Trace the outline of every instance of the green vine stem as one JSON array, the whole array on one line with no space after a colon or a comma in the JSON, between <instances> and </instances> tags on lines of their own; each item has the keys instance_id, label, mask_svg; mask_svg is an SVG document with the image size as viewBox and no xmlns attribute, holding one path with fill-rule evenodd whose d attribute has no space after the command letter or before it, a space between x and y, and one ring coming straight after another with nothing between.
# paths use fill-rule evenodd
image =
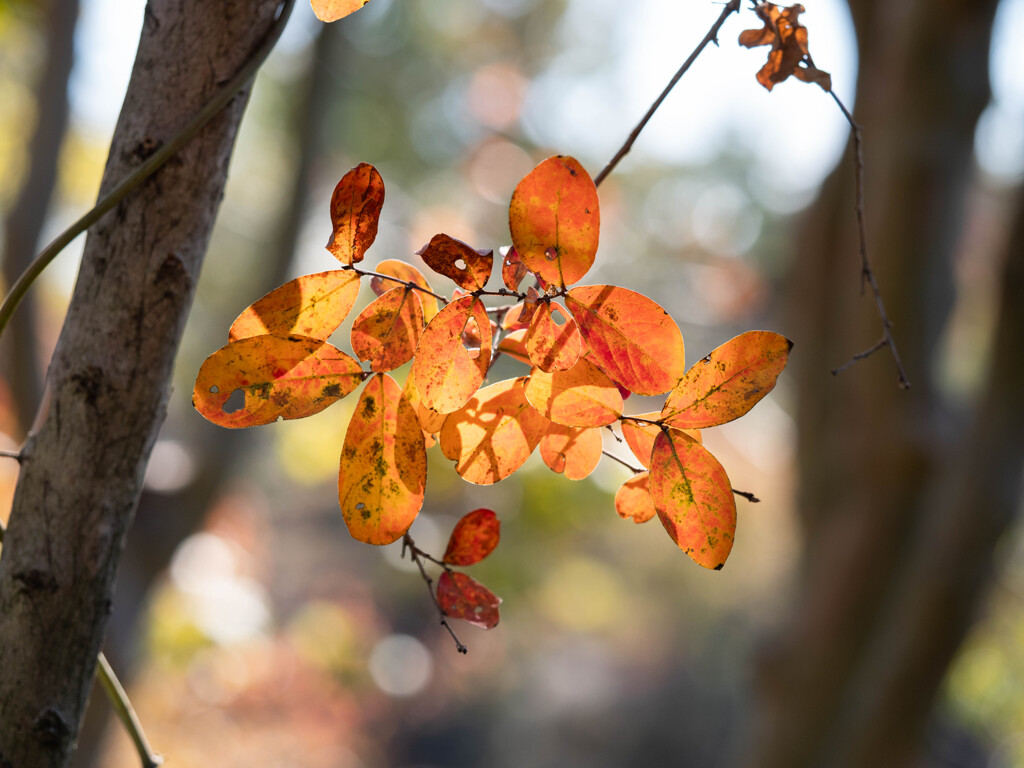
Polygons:
<instances>
[{"instance_id":1,"label":"green vine stem","mask_svg":"<svg viewBox=\"0 0 1024 768\"><path fill-rule=\"evenodd\" d=\"M281 10L272 28L239 72L174 136L92 208L62 233L41 252L18 278L0 307L0 335L1 337L16 309L32 284L66 246L95 223L161 167L195 136L251 79L267 57L280 37L294 6L295 0L284 0Z\"/></svg>"}]
</instances>

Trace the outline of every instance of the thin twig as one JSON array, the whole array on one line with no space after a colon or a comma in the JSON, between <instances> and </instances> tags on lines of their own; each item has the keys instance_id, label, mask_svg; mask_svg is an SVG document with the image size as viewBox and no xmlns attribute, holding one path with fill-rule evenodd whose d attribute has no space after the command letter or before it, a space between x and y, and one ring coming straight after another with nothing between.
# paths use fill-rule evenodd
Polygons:
<instances>
[{"instance_id":1,"label":"thin twig","mask_svg":"<svg viewBox=\"0 0 1024 768\"><path fill-rule=\"evenodd\" d=\"M280 14L265 38L235 77L219 90L187 124L144 163L106 195L91 209L63 232L42 251L18 278L0 307L0 335L2 335L16 309L32 284L66 246L95 223L160 168L195 136L205 125L223 109L252 78L280 37L296 0L284 0Z\"/></svg>"},{"instance_id":2,"label":"thin twig","mask_svg":"<svg viewBox=\"0 0 1024 768\"><path fill-rule=\"evenodd\" d=\"M861 127L833 90L829 92L850 125L854 143L854 155L856 174L856 210L861 260L861 292L863 296L865 283L870 286L883 327L881 340L870 348L853 356L851 360L839 367L832 370L833 375L837 375L855 362L864 359L883 347L888 346L895 362L898 374L898 385L903 389L909 389L911 385L903 366L892 332L892 324L887 314L878 284L868 257L864 207L864 166L862 132ZM809 61L812 67L814 61Z\"/></svg>"},{"instance_id":3,"label":"thin twig","mask_svg":"<svg viewBox=\"0 0 1024 768\"><path fill-rule=\"evenodd\" d=\"M732 492L736 495L742 497L746 499L752 503L759 503L760 499L756 497L753 493L749 492L741 491L734 488L733 487Z\"/></svg>"},{"instance_id":4,"label":"thin twig","mask_svg":"<svg viewBox=\"0 0 1024 768\"><path fill-rule=\"evenodd\" d=\"M602 454L612 459L631 471L636 474L646 471L645 469L636 467L614 454L608 451L602 450Z\"/></svg>"},{"instance_id":5,"label":"thin twig","mask_svg":"<svg viewBox=\"0 0 1024 768\"><path fill-rule=\"evenodd\" d=\"M597 187L610 174L625 155L629 153L633 145L648 122L674 87L709 43L714 42L717 46L717 36L720 29L729 15L739 10L740 4L739 0L730 0L725 5L719 17L702 40L671 79L668 84L627 138L625 142L615 155L593 181Z\"/></svg>"},{"instance_id":6,"label":"thin twig","mask_svg":"<svg viewBox=\"0 0 1024 768\"><path fill-rule=\"evenodd\" d=\"M619 421L631 421L653 425L664 428L664 423L660 420L653 420L631 415L623 415L619 417Z\"/></svg>"},{"instance_id":7,"label":"thin twig","mask_svg":"<svg viewBox=\"0 0 1024 768\"><path fill-rule=\"evenodd\" d=\"M412 281L381 273L362 269L353 265L345 265L341 269L351 271L361 276L367 276L393 282L404 286L408 289L413 289L434 297L446 305L450 302L445 296L436 293L431 290Z\"/></svg>"},{"instance_id":8,"label":"thin twig","mask_svg":"<svg viewBox=\"0 0 1024 768\"><path fill-rule=\"evenodd\" d=\"M114 709L137 749L143 768L156 768L162 764L162 758L155 754L147 741L141 724L124 690L104 654L101 651L98 655L97 673ZM0 545L4 542L6 531L5 527L0 523Z\"/></svg>"},{"instance_id":9,"label":"thin twig","mask_svg":"<svg viewBox=\"0 0 1024 768\"><path fill-rule=\"evenodd\" d=\"M605 427L611 434L617 443L621 444L623 442L623 438L616 432L610 424L605 426Z\"/></svg>"},{"instance_id":10,"label":"thin twig","mask_svg":"<svg viewBox=\"0 0 1024 768\"><path fill-rule=\"evenodd\" d=\"M469 650L459 639L447 620L447 615L439 603L433 588L433 581L427 572L421 558L427 559L448 569L443 562L439 561L418 548L408 533L403 536L403 545L402 556L408 551L412 560L417 566L426 585L432 600L440 616L440 623L448 632L455 643L457 651L462 654L466 654Z\"/></svg>"}]
</instances>

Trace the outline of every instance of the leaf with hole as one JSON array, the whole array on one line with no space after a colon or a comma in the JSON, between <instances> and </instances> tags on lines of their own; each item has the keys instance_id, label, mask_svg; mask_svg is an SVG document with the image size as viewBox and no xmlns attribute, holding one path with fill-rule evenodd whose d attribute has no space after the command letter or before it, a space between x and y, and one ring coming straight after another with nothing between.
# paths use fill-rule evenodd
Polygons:
<instances>
[{"instance_id":1,"label":"leaf with hole","mask_svg":"<svg viewBox=\"0 0 1024 768\"><path fill-rule=\"evenodd\" d=\"M442 451L447 458L456 461L456 472L466 480L476 484L493 484L515 472L526 460L536 447L547 428L549 422L531 406L525 396L524 377L499 382L479 390L463 407L448 416L440 432L439 439Z\"/></svg>"},{"instance_id":2,"label":"leaf with hole","mask_svg":"<svg viewBox=\"0 0 1024 768\"><path fill-rule=\"evenodd\" d=\"M583 427L598 427L613 423L622 414L623 402L617 386L598 368L585 358L581 358L573 367L565 371L545 372L535 368L531 371L525 394L532 405L543 415L551 421L568 426Z\"/></svg>"},{"instance_id":3,"label":"leaf with hole","mask_svg":"<svg viewBox=\"0 0 1024 768\"><path fill-rule=\"evenodd\" d=\"M693 365L667 398L660 417L665 423L676 428L703 428L724 424L745 414L774 388L778 377L786 365L792 342L777 333L765 331L750 331L733 338Z\"/></svg>"},{"instance_id":4,"label":"leaf with hole","mask_svg":"<svg viewBox=\"0 0 1024 768\"><path fill-rule=\"evenodd\" d=\"M736 524L736 509L730 481L718 460L699 443L681 432L670 430L657 435L652 453L650 473L650 492L660 519L670 536L695 562L709 569L721 569L733 546Z\"/></svg>"},{"instance_id":5,"label":"leaf with hole","mask_svg":"<svg viewBox=\"0 0 1024 768\"><path fill-rule=\"evenodd\" d=\"M543 161L518 183L512 197L509 213L509 222L513 245L527 268L547 282L557 287L564 287L579 281L594 263L599 241L600 214L597 190L590 176L576 159L566 156L556 156Z\"/></svg>"},{"instance_id":6,"label":"leaf with hole","mask_svg":"<svg viewBox=\"0 0 1024 768\"><path fill-rule=\"evenodd\" d=\"M354 390L363 379L363 371L355 359L322 340L296 336L286 337L263 335L243 339L228 344L208 357L198 372L193 395L193 405L200 414L213 423L230 428L241 428L262 425L281 419L295 419L313 415ZM239 389L244 395L244 402L238 409L228 412L224 408Z\"/></svg>"},{"instance_id":7,"label":"leaf with hole","mask_svg":"<svg viewBox=\"0 0 1024 768\"><path fill-rule=\"evenodd\" d=\"M468 245L445 234L437 234L417 253L432 270L450 279L465 290L470 292L484 288L490 276L493 266L493 250L477 250Z\"/></svg>"},{"instance_id":8,"label":"leaf with hole","mask_svg":"<svg viewBox=\"0 0 1024 768\"><path fill-rule=\"evenodd\" d=\"M547 466L553 471L564 475L569 480L582 480L591 474L597 466L602 456L603 440L600 430L592 428L569 427L551 422L539 445L540 455Z\"/></svg>"},{"instance_id":9,"label":"leaf with hole","mask_svg":"<svg viewBox=\"0 0 1024 768\"><path fill-rule=\"evenodd\" d=\"M451 534L442 561L450 565L463 566L472 565L481 561L489 555L498 545L500 537L500 522L493 510L481 508L468 513L459 520Z\"/></svg>"},{"instance_id":10,"label":"leaf with hole","mask_svg":"<svg viewBox=\"0 0 1024 768\"><path fill-rule=\"evenodd\" d=\"M526 334L525 342L530 359L533 365L546 372L568 369L575 365L581 355L583 344L576 323L561 306L552 302L541 302L533 316ZM557 312L563 319L562 325L556 323L553 316Z\"/></svg>"},{"instance_id":11,"label":"leaf with hole","mask_svg":"<svg viewBox=\"0 0 1024 768\"><path fill-rule=\"evenodd\" d=\"M631 519L638 524L646 522L654 517L657 513L650 491L649 478L649 473L645 471L637 474L622 484L616 493L615 500L615 507L618 515L624 519Z\"/></svg>"},{"instance_id":12,"label":"leaf with hole","mask_svg":"<svg viewBox=\"0 0 1024 768\"><path fill-rule=\"evenodd\" d=\"M412 372L423 403L428 408L443 413L449 413L462 407L477 390L486 375L491 357L491 337L487 333L478 350L469 351L463 344L463 333L472 321L479 328L491 328L484 304L474 296L462 296L445 306L429 324L421 337L412 366Z\"/></svg>"},{"instance_id":13,"label":"leaf with hole","mask_svg":"<svg viewBox=\"0 0 1024 768\"><path fill-rule=\"evenodd\" d=\"M296 335L325 340L333 333L349 314L357 298L360 282L358 274L348 270L332 270L299 277L284 284L250 306L234 321L229 330L229 341L261 335L272 334L281 336Z\"/></svg>"},{"instance_id":14,"label":"leaf with hole","mask_svg":"<svg viewBox=\"0 0 1024 768\"><path fill-rule=\"evenodd\" d=\"M416 415L395 381L386 374L377 374L368 381L357 404L346 432L339 467L339 500L343 517L353 538L369 544L384 545L394 542L406 532L418 514L423 504L426 474L426 454L423 433Z\"/></svg>"},{"instance_id":15,"label":"leaf with hole","mask_svg":"<svg viewBox=\"0 0 1024 768\"><path fill-rule=\"evenodd\" d=\"M384 187L382 177L372 165L361 163L350 171L340 180L333 193L330 208L333 229L331 238L326 247L342 264L351 265L363 260L365 252L376 239L379 218L384 199Z\"/></svg>"},{"instance_id":16,"label":"leaf with hole","mask_svg":"<svg viewBox=\"0 0 1024 768\"><path fill-rule=\"evenodd\" d=\"M685 352L683 338L676 323L660 305L643 295L628 289L607 285L574 287L567 295L566 303L595 362L614 380L635 394L656 395L669 391L685 373Z\"/></svg>"},{"instance_id":17,"label":"leaf with hole","mask_svg":"<svg viewBox=\"0 0 1024 768\"><path fill-rule=\"evenodd\" d=\"M370 303L354 321L351 332L351 342L353 350L360 360L370 361L371 369L376 372L393 370L412 359L424 327L423 315L418 292L406 287L397 287Z\"/></svg>"},{"instance_id":18,"label":"leaf with hole","mask_svg":"<svg viewBox=\"0 0 1024 768\"><path fill-rule=\"evenodd\" d=\"M457 572L444 571L438 580L437 593L438 602L445 615L451 618L464 620L482 629L493 629L499 622L499 605L502 600L481 584L465 574Z\"/></svg>"}]
</instances>

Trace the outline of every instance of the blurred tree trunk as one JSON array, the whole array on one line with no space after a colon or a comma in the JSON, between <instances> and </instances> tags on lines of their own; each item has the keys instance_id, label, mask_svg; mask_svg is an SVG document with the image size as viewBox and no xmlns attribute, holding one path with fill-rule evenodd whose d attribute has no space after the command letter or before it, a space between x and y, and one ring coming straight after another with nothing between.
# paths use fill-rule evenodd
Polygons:
<instances>
[{"instance_id":1,"label":"blurred tree trunk","mask_svg":"<svg viewBox=\"0 0 1024 768\"><path fill-rule=\"evenodd\" d=\"M34 258L56 180L58 158L67 126L69 110L67 88L74 57L73 42L79 7L78 0L50 0L39 11L45 18L46 57L35 92L36 123L30 145L28 174L4 222L3 267L4 285L11 286ZM20 439L28 432L41 396L41 380L38 358L34 298L30 293L22 302L17 321L9 329L0 352L0 361L11 391Z\"/></svg>"},{"instance_id":2,"label":"blurred tree trunk","mask_svg":"<svg viewBox=\"0 0 1024 768\"><path fill-rule=\"evenodd\" d=\"M174 492L143 491L134 525L129 532L104 651L126 685L133 677L139 618L155 579L165 570L180 542L199 528L233 476L235 468L255 446L252 431L227 430L197 418L175 428L173 436L184 442L197 470L190 484ZM330 72L339 69L338 53L343 39L341 25L319 24L310 66L288 90L295 97L284 115L286 137L293 144L296 159L284 198L287 202L263 257L258 261L266 267L252 300L287 281L303 221L306 217L314 167L324 146L331 95ZM98 754L112 710L99 688L94 691L73 759L72 766L92 766ZM221 317L224 330L235 317ZM181 395L191 410L190 391Z\"/></svg>"},{"instance_id":3,"label":"blurred tree trunk","mask_svg":"<svg viewBox=\"0 0 1024 768\"><path fill-rule=\"evenodd\" d=\"M232 148L249 92L240 94L164 167L92 228L87 240L78 280L47 378L53 401L38 431L26 443L0 568L0 766L66 766L78 731L107 622L120 553L140 493L144 467L164 415L173 362L223 189ZM269 29L279 0L226 0L219 2L152 0L147 6L138 53L100 189L102 196L165 142L241 67Z\"/></svg>"},{"instance_id":4,"label":"blurred tree trunk","mask_svg":"<svg viewBox=\"0 0 1024 768\"><path fill-rule=\"evenodd\" d=\"M880 337L880 323L869 297L859 296L853 167L847 156L805 218L794 272L791 326L799 388L800 513L806 544L795 604L783 630L764 648L758 660L756 713L747 765L763 768L910 766L920 760L923 733L942 677L970 622L991 569L995 544L1012 519L1020 495L1022 393L1020 244L1009 262L994 366L966 421L955 418L937 385L939 343L953 304L953 253L962 238L976 121L989 98L988 53L996 0L897 1L857 0L850 2L861 51L856 117L864 128L867 168L865 192L869 250L913 389L899 391L893 361L885 349L833 379L828 372Z\"/></svg>"}]
</instances>

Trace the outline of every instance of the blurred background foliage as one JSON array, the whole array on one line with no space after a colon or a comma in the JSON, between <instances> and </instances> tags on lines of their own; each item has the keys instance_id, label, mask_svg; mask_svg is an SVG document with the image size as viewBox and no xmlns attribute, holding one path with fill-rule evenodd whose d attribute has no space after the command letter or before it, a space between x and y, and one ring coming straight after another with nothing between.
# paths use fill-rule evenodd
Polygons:
<instances>
[{"instance_id":1,"label":"blurred background foliage","mask_svg":"<svg viewBox=\"0 0 1024 768\"><path fill-rule=\"evenodd\" d=\"M784 620L802 555L796 516L795 391L789 375L748 417L704 435L737 487L757 493L761 504L740 503L737 546L723 573L706 573L678 551L656 522L638 527L616 516L611 496L630 473L607 459L589 479L573 483L553 474L534 456L523 470L493 488L466 485L436 449L431 450L427 502L411 532L420 546L439 555L458 516L478 506L493 507L504 524L501 547L471 573L503 597L502 623L490 633L457 627L470 652L460 657L438 623L422 581L396 545L377 550L351 541L337 508L335 473L352 398L315 417L233 435L207 424L191 409L190 392L200 361L226 341L226 327L246 305L288 277L333 267L327 251L329 194L344 171L362 160L378 166L388 189L379 235L366 260L407 259L437 231L494 249L508 242L507 204L516 182L547 154L572 153L595 175L720 10L706 2L578 0L377 0L343 23L324 27L301 2L285 38L259 76L232 165L229 185L177 368L175 391L122 569L108 647L155 746L173 766L290 766L294 767L727 765L738 760L751 705L751 657L766 632ZM753 80L762 55L733 45L739 30L759 25L750 13L725 25L720 48L707 50L624 163L602 187L602 246L589 282L616 282L661 302L680 323L692 361L743 329L781 327L796 225L843 152L848 129L832 103L814 87L789 82L769 96ZM994 593L949 675L929 752L937 765L1024 766L1024 546L1017 534L1005 539ZM958 264L958 303L947 332L940 382L952 397L975 391L982 381L999 280L994 264L1020 177L1023 89L1010 78L979 125L972 195L973 252ZM93 202L142 14L142 2L82 0L69 94L71 114L39 242L46 241ZM30 173L39 81L46 64L53 9L45 2L7 0L0 9L0 207L11 212ZM19 403L10 372L30 364L43 374L77 266L73 247L36 288L37 305L14 320L30 335L33 359L5 363L0 400L2 447L17 447L38 402ZM838 0L807 3L812 51L851 108L857 63L849 10ZM137 764L129 742L99 696L94 698L76 762L110 768ZM999 40L1024 32L1020 0L1005 0L995 30ZM18 468L0 462L0 509L8 506ZM993 77L1024 62L1004 43ZM889 365L882 354L845 375ZM654 410L659 403L633 398L632 413ZM843 363L856 349L835 349L831 364ZM856 263L844 266L855 290ZM334 340L347 348L347 325ZM516 370L508 360L495 377Z\"/></svg>"}]
</instances>

